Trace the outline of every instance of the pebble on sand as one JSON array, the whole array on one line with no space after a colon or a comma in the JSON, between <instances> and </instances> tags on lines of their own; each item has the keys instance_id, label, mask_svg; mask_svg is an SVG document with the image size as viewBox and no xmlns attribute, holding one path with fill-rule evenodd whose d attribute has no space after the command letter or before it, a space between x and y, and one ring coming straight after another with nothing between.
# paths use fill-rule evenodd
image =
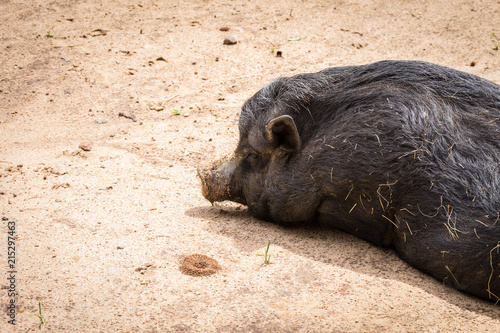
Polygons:
<instances>
[{"instance_id":1,"label":"pebble on sand","mask_svg":"<svg viewBox=\"0 0 500 333\"><path fill-rule=\"evenodd\" d=\"M84 141L79 144L79 148L85 151L91 151L92 147L90 142L86 141Z\"/></svg>"},{"instance_id":2,"label":"pebble on sand","mask_svg":"<svg viewBox=\"0 0 500 333\"><path fill-rule=\"evenodd\" d=\"M232 36L233 35L228 35L224 40L223 44L228 45L232 45L237 43L237 41L236 37Z\"/></svg>"}]
</instances>

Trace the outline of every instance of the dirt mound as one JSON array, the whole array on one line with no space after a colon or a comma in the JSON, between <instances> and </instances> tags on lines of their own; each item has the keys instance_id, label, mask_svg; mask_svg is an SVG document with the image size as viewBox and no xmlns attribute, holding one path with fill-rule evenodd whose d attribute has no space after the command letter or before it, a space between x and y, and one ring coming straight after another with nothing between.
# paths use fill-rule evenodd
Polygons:
<instances>
[{"instance_id":1,"label":"dirt mound","mask_svg":"<svg viewBox=\"0 0 500 333\"><path fill-rule=\"evenodd\" d=\"M214 274L222 268L220 266L216 260L205 255L198 254L194 254L185 257L180 267L181 272L184 274L194 276L208 276Z\"/></svg>"}]
</instances>

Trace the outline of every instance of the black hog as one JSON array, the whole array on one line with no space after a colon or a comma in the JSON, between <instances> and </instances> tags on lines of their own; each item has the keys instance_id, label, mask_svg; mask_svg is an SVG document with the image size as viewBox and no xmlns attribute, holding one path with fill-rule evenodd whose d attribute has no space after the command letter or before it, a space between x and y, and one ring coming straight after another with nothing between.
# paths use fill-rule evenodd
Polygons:
<instances>
[{"instance_id":1,"label":"black hog","mask_svg":"<svg viewBox=\"0 0 500 333\"><path fill-rule=\"evenodd\" d=\"M247 205L249 213L258 218L285 225L317 222L337 228L380 246L392 246L401 258L413 266L462 291L496 302L500 299L500 86L470 74L428 63L408 61L383 61L368 65L325 69L321 72L278 79L259 91L243 105L239 123L240 139L234 154L207 171L199 171L204 196L211 202L229 200Z\"/></svg>"}]
</instances>

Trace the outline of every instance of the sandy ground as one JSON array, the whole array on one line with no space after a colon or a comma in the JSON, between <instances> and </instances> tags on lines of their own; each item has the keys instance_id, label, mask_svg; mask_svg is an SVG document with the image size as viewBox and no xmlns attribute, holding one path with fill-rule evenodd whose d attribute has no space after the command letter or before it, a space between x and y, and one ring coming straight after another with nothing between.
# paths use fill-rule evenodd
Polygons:
<instances>
[{"instance_id":1,"label":"sandy ground","mask_svg":"<svg viewBox=\"0 0 500 333\"><path fill-rule=\"evenodd\" d=\"M46 321L40 330L56 332L500 332L500 307L461 293L406 265L390 250L381 249L339 231L304 228L288 230L251 218L244 207L231 204L212 206L202 197L195 169L233 150L238 138L237 124L240 105L261 87L278 76L317 71L330 66L362 64L385 59L417 59L443 64L500 83L500 5L500 1L399 1L395 0L277 1L177 1L80 1L2 0L0 4L0 217L8 218L1 223L0 254L2 277L0 295L0 332L39 331L38 304ZM217 260L222 269L206 278L183 275L179 267L185 256L199 253ZM8 226L15 225L15 298L9 297ZM264 265L260 254L270 238L272 255L270 265ZM14 300L16 326L9 324L8 306ZM92 143L91 152L77 149L82 140ZM226 35L234 35L238 44L223 45Z\"/></svg>"}]
</instances>

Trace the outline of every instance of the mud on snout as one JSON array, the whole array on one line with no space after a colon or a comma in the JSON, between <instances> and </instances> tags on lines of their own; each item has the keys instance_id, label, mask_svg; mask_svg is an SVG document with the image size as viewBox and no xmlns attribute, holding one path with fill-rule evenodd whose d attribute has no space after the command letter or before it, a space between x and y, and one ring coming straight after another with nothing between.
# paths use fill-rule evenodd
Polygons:
<instances>
[{"instance_id":1,"label":"mud on snout","mask_svg":"<svg viewBox=\"0 0 500 333\"><path fill-rule=\"evenodd\" d=\"M237 163L234 154L231 154L214 163L212 166L205 169L198 168L197 171L199 177L201 181L203 196L212 203L228 200L234 200L234 184L231 183Z\"/></svg>"}]
</instances>

